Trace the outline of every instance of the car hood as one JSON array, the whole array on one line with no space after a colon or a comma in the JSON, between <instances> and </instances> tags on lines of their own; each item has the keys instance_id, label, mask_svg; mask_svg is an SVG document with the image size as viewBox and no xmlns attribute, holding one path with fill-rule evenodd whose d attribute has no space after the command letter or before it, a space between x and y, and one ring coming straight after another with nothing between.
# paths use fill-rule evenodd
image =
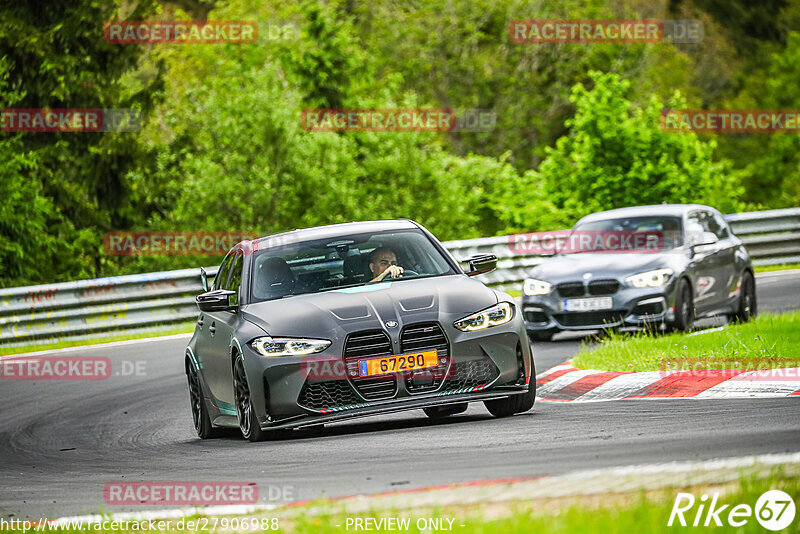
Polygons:
<instances>
[{"instance_id":1,"label":"car hood","mask_svg":"<svg viewBox=\"0 0 800 534\"><path fill-rule=\"evenodd\" d=\"M245 319L258 325L270 335L276 337L289 336L339 338L353 331L377 328L386 329L386 323L397 322L396 329L401 330L404 324L428 321L449 322L498 303L497 293L480 282L462 275L451 275L424 279L377 283L364 286L296 296L247 305L241 310Z\"/></svg>"},{"instance_id":2,"label":"car hood","mask_svg":"<svg viewBox=\"0 0 800 534\"><path fill-rule=\"evenodd\" d=\"M581 281L587 273L591 274L591 279L614 278L621 280L628 276L650 270L673 266L681 256L677 250L661 254L597 254L591 253L560 255L548 258L542 263L529 272L529 276L552 283L558 283L568 281Z\"/></svg>"}]
</instances>

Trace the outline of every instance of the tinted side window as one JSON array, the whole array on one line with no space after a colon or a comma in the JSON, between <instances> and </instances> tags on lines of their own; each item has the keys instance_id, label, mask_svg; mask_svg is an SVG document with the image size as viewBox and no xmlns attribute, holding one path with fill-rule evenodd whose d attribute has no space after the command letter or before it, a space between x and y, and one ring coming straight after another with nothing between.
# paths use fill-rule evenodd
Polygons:
<instances>
[{"instance_id":1,"label":"tinted side window","mask_svg":"<svg viewBox=\"0 0 800 534\"><path fill-rule=\"evenodd\" d=\"M722 238L722 228L719 223L710 212L703 212L702 214L704 222L704 226L706 230L715 234L718 238Z\"/></svg>"},{"instance_id":2,"label":"tinted side window","mask_svg":"<svg viewBox=\"0 0 800 534\"><path fill-rule=\"evenodd\" d=\"M715 234L719 239L723 239L729 237L729 233L726 222L718 216L709 212L699 211L690 214L688 220L687 234L690 235L701 232L710 232Z\"/></svg>"},{"instance_id":3,"label":"tinted side window","mask_svg":"<svg viewBox=\"0 0 800 534\"><path fill-rule=\"evenodd\" d=\"M717 214L713 214L713 220L717 227L718 227L718 231L714 231L720 239L729 238L730 234L727 223L724 220L721 215Z\"/></svg>"},{"instance_id":4,"label":"tinted side window","mask_svg":"<svg viewBox=\"0 0 800 534\"><path fill-rule=\"evenodd\" d=\"M228 275L230 271L230 266L233 255L229 253L225 258L222 263L214 279L212 290L222 289L225 285L227 281Z\"/></svg>"},{"instance_id":5,"label":"tinted side window","mask_svg":"<svg viewBox=\"0 0 800 534\"><path fill-rule=\"evenodd\" d=\"M239 291L242 279L243 259L243 254L241 251L237 251L231 264L232 265L230 278L226 287L224 288L235 292L235 294L230 296L230 305L239 305Z\"/></svg>"}]
</instances>

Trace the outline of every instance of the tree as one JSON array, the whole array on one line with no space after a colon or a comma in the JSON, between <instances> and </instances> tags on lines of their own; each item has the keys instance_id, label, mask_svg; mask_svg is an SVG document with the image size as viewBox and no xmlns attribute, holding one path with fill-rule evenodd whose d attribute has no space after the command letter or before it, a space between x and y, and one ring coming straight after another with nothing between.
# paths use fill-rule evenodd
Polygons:
<instances>
[{"instance_id":1,"label":"tree","mask_svg":"<svg viewBox=\"0 0 800 534\"><path fill-rule=\"evenodd\" d=\"M591 212L636 205L697 202L712 205L725 212L736 211L742 191L727 163L713 161L715 142L700 142L694 132L668 133L660 129L659 120L662 103L654 96L645 109L633 106L626 96L631 83L615 74L594 71L589 74L594 86L590 90L579 84L573 88L571 98L576 107L576 114L566 122L571 132L557 141L555 147L547 149L547 157L540 167L538 174L546 185L549 197L565 218L572 221ZM675 94L668 101L667 108L681 109L686 105L680 94Z\"/></svg>"},{"instance_id":2,"label":"tree","mask_svg":"<svg viewBox=\"0 0 800 534\"><path fill-rule=\"evenodd\" d=\"M733 135L726 152L745 169L743 179L746 189L746 199L753 204L771 208L786 208L800 206L800 135L796 132L789 132L739 134ZM800 89L796 81L800 78L800 32L789 32L786 47L780 52L773 55L762 76L750 78L746 87L731 103L732 108L756 108L774 110L796 110L800 108Z\"/></svg>"},{"instance_id":3,"label":"tree","mask_svg":"<svg viewBox=\"0 0 800 534\"><path fill-rule=\"evenodd\" d=\"M30 228L42 224L39 215L47 213L49 220L42 228L42 244L54 239L60 243L58 248L45 247L33 256L42 260L36 270L14 261L30 261L30 256L16 254L7 258L9 272L24 273L33 282L49 282L97 275L98 256L104 232L117 226L135 210L124 176L140 154L137 145L127 133L90 133L50 132L13 134L13 140L4 146L13 147L20 155L2 163L6 187L13 188L24 179L24 185L16 199L32 201ZM143 47L109 44L102 37L103 24L118 14L116 2L31 0L26 2L5 2L0 7L0 71L0 108L148 108L152 91L150 87L133 94L126 94L118 80L132 70ZM154 0L128 2L130 18L142 18L154 8ZM8 225L27 224L23 221L3 221ZM19 242L16 247L30 247L31 243ZM19 217L25 206L15 206Z\"/></svg>"}]
</instances>

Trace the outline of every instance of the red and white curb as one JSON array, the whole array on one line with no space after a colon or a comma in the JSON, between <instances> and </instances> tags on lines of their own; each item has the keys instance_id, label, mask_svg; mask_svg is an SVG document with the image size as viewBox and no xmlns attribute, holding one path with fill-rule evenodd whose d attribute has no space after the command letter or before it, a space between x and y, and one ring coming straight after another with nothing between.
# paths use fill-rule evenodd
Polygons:
<instances>
[{"instance_id":1,"label":"red and white curb","mask_svg":"<svg viewBox=\"0 0 800 534\"><path fill-rule=\"evenodd\" d=\"M567 402L585 402L630 399L677 398L739 398L800 396L800 368L773 369L749 371L729 370L706 370L635 372L613 372L577 369L568 362L550 369L537 376L537 400Z\"/></svg>"}]
</instances>

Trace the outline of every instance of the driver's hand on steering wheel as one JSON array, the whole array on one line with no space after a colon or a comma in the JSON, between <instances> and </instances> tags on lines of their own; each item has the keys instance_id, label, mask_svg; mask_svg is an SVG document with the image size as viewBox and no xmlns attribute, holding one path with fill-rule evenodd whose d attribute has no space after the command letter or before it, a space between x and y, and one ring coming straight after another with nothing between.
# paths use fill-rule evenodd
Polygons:
<instances>
[{"instance_id":1,"label":"driver's hand on steering wheel","mask_svg":"<svg viewBox=\"0 0 800 534\"><path fill-rule=\"evenodd\" d=\"M397 278L403 275L404 271L403 267L396 265L390 265L377 277L372 281L377 281L384 280L388 276L392 278Z\"/></svg>"}]
</instances>

